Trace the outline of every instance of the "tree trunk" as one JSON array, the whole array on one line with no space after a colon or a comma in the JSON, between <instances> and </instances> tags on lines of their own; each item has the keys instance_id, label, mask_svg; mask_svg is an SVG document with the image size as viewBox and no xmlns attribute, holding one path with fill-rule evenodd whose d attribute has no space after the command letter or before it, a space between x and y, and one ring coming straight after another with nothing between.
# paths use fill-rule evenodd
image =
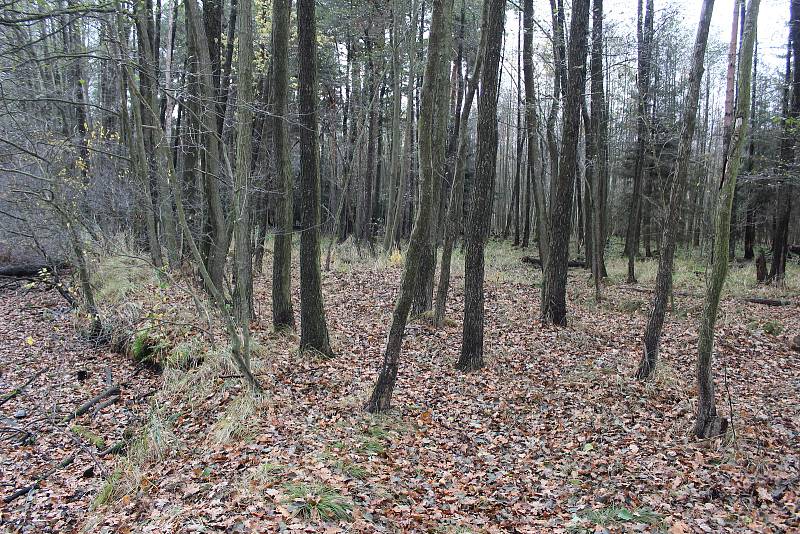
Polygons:
<instances>
[{"instance_id":1,"label":"tree trunk","mask_svg":"<svg viewBox=\"0 0 800 534\"><path fill-rule=\"evenodd\" d=\"M646 12L642 23L642 0L638 0L638 13L637 30L638 52L637 101L637 135L636 158L633 182L633 190L628 217L628 224L625 248L628 259L628 283L636 283L635 270L635 258L638 252L642 211L642 188L644 176L644 165L645 151L649 136L649 129L646 118L649 102L653 23L653 0L646 0Z\"/></svg>"},{"instance_id":2,"label":"tree trunk","mask_svg":"<svg viewBox=\"0 0 800 534\"><path fill-rule=\"evenodd\" d=\"M787 174L794 161L795 134L792 124L800 115L800 1L792 0L790 4L790 34L787 52L782 126L783 134L781 142L779 174ZM769 282L781 286L785 284L786 261L788 256L789 226L792 208L792 197L793 189L789 177L781 177L778 189L777 216L772 239L772 260L768 278ZM790 66L790 60L793 56L793 66Z\"/></svg>"},{"instance_id":3,"label":"tree trunk","mask_svg":"<svg viewBox=\"0 0 800 534\"><path fill-rule=\"evenodd\" d=\"M201 137L205 149L203 153L203 183L205 199L208 211L206 223L210 234L206 264L212 282L218 288L224 288L225 265L229 246L229 235L218 182L221 157L217 127L217 110L215 102L214 72L218 73L218 43L209 42L196 0L186 0L187 23L191 27L189 33L194 41L192 47L195 53L198 77L197 83L200 108L200 123L203 130ZM209 47L217 50L216 67L209 53Z\"/></svg>"},{"instance_id":4,"label":"tree trunk","mask_svg":"<svg viewBox=\"0 0 800 534\"><path fill-rule=\"evenodd\" d=\"M750 97L754 40L760 0L750 0L746 13L745 27L739 61L738 102L731 139L720 183L720 196L716 212L714 249L707 272L706 292L699 330L697 375L699 395L697 415L694 431L698 437L706 438L722 434L727 430L727 420L717 415L714 397L714 384L712 370L712 356L715 326L718 307L728 268L729 260L728 253L731 210L740 163L740 157L745 138L750 112Z\"/></svg>"},{"instance_id":5,"label":"tree trunk","mask_svg":"<svg viewBox=\"0 0 800 534\"><path fill-rule=\"evenodd\" d=\"M242 340L242 358L249 367L249 326L253 311L251 232L249 199L251 194L250 185L250 177L252 162L253 94L253 39L252 0L240 0L237 33L238 50L237 63L237 95L235 113L235 136L236 140L235 153L236 162L234 181L234 259L236 278L234 293L234 302Z\"/></svg>"},{"instance_id":6,"label":"tree trunk","mask_svg":"<svg viewBox=\"0 0 800 534\"><path fill-rule=\"evenodd\" d=\"M589 0L573 0L570 31L567 87L565 101L562 140L558 175L555 182L551 208L551 227L552 237L545 274L546 280L545 298L542 302L542 320L557 325L566 326L566 297L567 267L571 226L572 201L574 192L578 140L580 128L580 117L586 74L587 35L589 12Z\"/></svg>"},{"instance_id":7,"label":"tree trunk","mask_svg":"<svg viewBox=\"0 0 800 534\"><path fill-rule=\"evenodd\" d=\"M458 121L458 146L453 174L452 184L446 221L445 236L442 249L442 261L439 282L437 290L434 318L434 324L440 328L443 323L448 292L450 284L452 255L454 244L458 235L459 225L462 219L465 170L467 155L469 117L482 68L486 39L485 25L487 17L488 2L484 2L481 24L480 39L471 76L469 79L466 92Z\"/></svg>"},{"instance_id":8,"label":"tree trunk","mask_svg":"<svg viewBox=\"0 0 800 534\"><path fill-rule=\"evenodd\" d=\"M272 289L272 309L273 325L276 330L285 329L294 330L295 324L291 294L291 266L293 219L293 176L289 152L287 118L288 73L287 69L290 26L291 0L273 0L273 82L272 89L274 108L272 119L273 146L276 176L279 192L276 208L277 230L274 245Z\"/></svg>"},{"instance_id":9,"label":"tree trunk","mask_svg":"<svg viewBox=\"0 0 800 534\"><path fill-rule=\"evenodd\" d=\"M456 368L462 371L469 372L483 367L484 298L484 248L490 229L496 167L498 128L497 123L497 104L499 68L504 28L506 0L493 0L489 7L484 28L486 35L483 67L481 73L481 90L478 103L478 131L475 179L473 183L473 196L483 201L473 203L465 230L465 295L462 349Z\"/></svg>"},{"instance_id":10,"label":"tree trunk","mask_svg":"<svg viewBox=\"0 0 800 534\"><path fill-rule=\"evenodd\" d=\"M592 220L591 224L592 242L592 274L594 279L596 300L599 302L601 298L601 282L605 272L605 243L604 216L606 209L606 192L608 180L608 127L603 72L603 0L594 0L593 5L592 43L590 67L591 71L591 99L590 126L592 133L593 152L595 157L593 164L593 181L591 193L592 205Z\"/></svg>"},{"instance_id":11,"label":"tree trunk","mask_svg":"<svg viewBox=\"0 0 800 534\"><path fill-rule=\"evenodd\" d=\"M432 210L439 207L443 182L446 170L446 150L447 126L449 111L450 54L452 35L452 10L453 0L446 0L444 4L445 11L441 50L437 52L437 65L435 73L434 102L431 119L432 129L429 163L423 159L422 148L422 140L420 140L420 161L422 172L431 172L434 177L432 193ZM414 298L413 311L415 315L430 311L433 306L433 289L437 258L438 230L439 213L433 213L430 223L430 238L423 250L418 281ZM429 55L432 50L429 45Z\"/></svg>"},{"instance_id":12,"label":"tree trunk","mask_svg":"<svg viewBox=\"0 0 800 534\"><path fill-rule=\"evenodd\" d=\"M320 233L321 205L317 109L318 103L317 90L317 38L315 8L315 0L298 0L297 14L298 28L299 90L298 104L300 120L301 239L300 254L301 276L301 349L315 350L324 357L332 357L333 353L330 346L322 294L320 264Z\"/></svg>"},{"instance_id":13,"label":"tree trunk","mask_svg":"<svg viewBox=\"0 0 800 534\"><path fill-rule=\"evenodd\" d=\"M436 95L436 70L440 65L439 56L444 53L443 44L446 40L447 24L444 15L450 11L445 5L452 0L434 0L429 37L429 49L421 98L421 103L418 123L421 167L420 199L408 249L400 289L393 313L390 329L378 380L370 398L364 408L371 413L385 412L389 409L398 371L401 345L418 278L423 252L430 239L430 222L432 214L433 188L434 175L431 166L431 147L433 132L432 118L435 104L434 99Z\"/></svg>"},{"instance_id":14,"label":"tree trunk","mask_svg":"<svg viewBox=\"0 0 800 534\"><path fill-rule=\"evenodd\" d=\"M550 237L549 216L544 187L544 166L541 174L537 176L535 169L536 163L539 159L538 120L533 62L533 0L525 0L523 18L524 33L523 38L523 69L525 97L525 115L527 142L527 166L528 182L526 186L528 198L532 190L534 209L539 237L538 242L539 256L545 266L548 262ZM528 218L530 200L526 198L526 235L530 234ZM527 244L527 239L523 238L523 243Z\"/></svg>"},{"instance_id":15,"label":"tree trunk","mask_svg":"<svg viewBox=\"0 0 800 534\"><path fill-rule=\"evenodd\" d=\"M636 375L641 380L649 378L655 370L667 303L672 289L673 270L679 220L688 184L688 174L704 67L704 60L714 0L704 0L701 10L700 20L697 31L688 83L688 93L686 98L676 161L677 165L675 175L671 181L668 207L659 249L659 266L656 279L656 289L644 335L644 351Z\"/></svg>"}]
</instances>

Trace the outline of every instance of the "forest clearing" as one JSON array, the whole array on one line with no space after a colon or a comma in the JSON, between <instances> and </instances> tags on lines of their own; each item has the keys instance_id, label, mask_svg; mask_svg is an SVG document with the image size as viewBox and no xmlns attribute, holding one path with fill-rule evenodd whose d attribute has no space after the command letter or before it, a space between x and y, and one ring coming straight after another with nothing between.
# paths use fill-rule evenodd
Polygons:
<instances>
[{"instance_id":1,"label":"forest clearing","mask_svg":"<svg viewBox=\"0 0 800 534\"><path fill-rule=\"evenodd\" d=\"M0 11L0 528L3 532L154 533L170 532L603 533L800 532L800 105L800 0L5 0Z\"/></svg>"}]
</instances>

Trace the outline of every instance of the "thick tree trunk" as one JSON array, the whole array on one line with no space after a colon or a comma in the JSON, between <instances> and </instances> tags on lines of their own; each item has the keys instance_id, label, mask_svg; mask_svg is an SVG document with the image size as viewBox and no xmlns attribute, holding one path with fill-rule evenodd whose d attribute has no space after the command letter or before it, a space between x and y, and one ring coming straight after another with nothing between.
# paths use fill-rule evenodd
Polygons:
<instances>
[{"instance_id":1,"label":"thick tree trunk","mask_svg":"<svg viewBox=\"0 0 800 534\"><path fill-rule=\"evenodd\" d=\"M299 89L300 137L301 225L300 263L301 267L301 348L315 350L324 357L332 357L333 353L330 346L322 294L320 264L320 233L321 205L317 109L317 42L315 0L298 0L297 14L298 26Z\"/></svg>"},{"instance_id":2,"label":"thick tree trunk","mask_svg":"<svg viewBox=\"0 0 800 534\"><path fill-rule=\"evenodd\" d=\"M276 176L279 192L276 208L277 230L274 245L272 289L272 309L273 325L276 330L295 328L295 324L291 293L291 266L293 219L293 176L289 151L287 119L288 71L288 51L290 27L291 0L273 0L273 80L272 89L274 107L272 121L273 146Z\"/></svg>"},{"instance_id":3,"label":"thick tree trunk","mask_svg":"<svg viewBox=\"0 0 800 534\"><path fill-rule=\"evenodd\" d=\"M720 183L720 197L718 202L715 225L715 237L713 255L708 269L705 300L699 330L697 376L699 396L697 415L694 431L698 437L707 438L722 434L726 431L728 421L717 415L714 397L714 385L712 369L712 357L715 325L719 303L729 264L728 252L730 225L730 215L740 163L740 157L745 138L750 112L750 97L753 55L753 50L759 6L759 0L750 0L746 13L745 27L739 61L738 102L731 139Z\"/></svg>"},{"instance_id":4,"label":"thick tree trunk","mask_svg":"<svg viewBox=\"0 0 800 534\"><path fill-rule=\"evenodd\" d=\"M656 279L656 290L644 336L644 351L636 375L639 380L649 378L655 370L659 346L667 304L672 288L674 257L679 220L688 184L688 174L702 79L704 60L714 0L704 0L701 10L700 20L697 31L688 84L688 93L686 99L676 160L677 166L671 182L667 215L660 244L659 267Z\"/></svg>"},{"instance_id":5,"label":"thick tree trunk","mask_svg":"<svg viewBox=\"0 0 800 534\"><path fill-rule=\"evenodd\" d=\"M545 298L542 302L542 320L557 325L566 326L566 300L567 266L571 225L572 202L574 191L578 140L580 128L580 117L586 74L587 38L589 11L589 0L573 0L569 47L567 88L565 102L562 141L558 175L555 182L550 215L552 238L546 267Z\"/></svg>"}]
</instances>

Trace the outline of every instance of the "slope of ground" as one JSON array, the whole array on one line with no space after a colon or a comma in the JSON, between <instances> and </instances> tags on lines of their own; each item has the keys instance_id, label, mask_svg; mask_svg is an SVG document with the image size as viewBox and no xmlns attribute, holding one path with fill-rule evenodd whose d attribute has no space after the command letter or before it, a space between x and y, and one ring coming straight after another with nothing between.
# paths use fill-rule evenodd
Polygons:
<instances>
[{"instance_id":1,"label":"slope of ground","mask_svg":"<svg viewBox=\"0 0 800 534\"><path fill-rule=\"evenodd\" d=\"M800 477L800 362L788 339L799 331L798 306L770 307L738 301L738 292L797 299L796 271L784 292L747 286L753 266L734 272L720 316L717 340L718 409L727 416L733 407L735 439L699 441L692 437L696 327L701 301L694 297L676 297L666 328L657 379L644 385L633 381L650 296L620 283L624 264L613 264L606 300L595 305L585 270L570 270L570 328L543 327L538 321L538 272L519 262L520 253L496 246L491 249L486 292L486 369L466 376L452 369L460 347L463 278L456 272L446 328L435 330L423 318L412 321L407 331L392 413L375 418L361 410L376 377L400 274L399 260L360 260L353 253L337 257L334 271L324 274L325 304L337 358L326 362L297 353L297 338L269 331L269 273L257 281L254 370L266 388L260 396L246 391L230 366L220 337L214 347L197 344L203 363L189 370L168 367L134 443L124 457L100 459L109 476L79 479L92 460L86 454L39 490L5 508L4 519L9 526L37 521L35 530L76 524L88 532L265 532L291 530L314 532L577 532L637 530L680 532L789 531L800 526L797 500ZM27 353L2 362L4 391L28 374L11 370L39 357L35 344L26 349L24 329L53 331L53 320L26 318L4 325L4 335ZM60 458L49 449L29 452L38 462L22 468L19 462L21 446L4 441L3 484L16 484ZM676 277L685 292L701 289L703 276L684 260ZM32 301L29 294L2 296L6 311ZM69 355L60 349L49 354L51 366L71 368ZM191 308L191 298L174 290L169 306ZM641 288L652 284L653 263L640 266ZM129 376L133 366L114 356L115 374ZM54 330L58 344L75 338L70 331ZM70 509L72 524L49 510ZM68 499L78 485L90 493ZM2 407L4 417L13 413L10 402Z\"/></svg>"}]
</instances>

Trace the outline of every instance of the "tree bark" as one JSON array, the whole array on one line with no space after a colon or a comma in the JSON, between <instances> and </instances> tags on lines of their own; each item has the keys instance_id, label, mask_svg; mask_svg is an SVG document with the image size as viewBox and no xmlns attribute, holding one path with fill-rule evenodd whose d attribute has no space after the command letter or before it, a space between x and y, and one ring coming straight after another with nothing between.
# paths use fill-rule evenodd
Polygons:
<instances>
[{"instance_id":1,"label":"tree bark","mask_svg":"<svg viewBox=\"0 0 800 534\"><path fill-rule=\"evenodd\" d=\"M320 235L321 205L317 108L318 104L317 87L317 42L315 0L298 0L297 14L298 30L299 85L300 141L301 225L300 263L301 267L301 349L310 349L318 352L324 357L332 357L323 301L320 266Z\"/></svg>"},{"instance_id":2,"label":"tree bark","mask_svg":"<svg viewBox=\"0 0 800 534\"><path fill-rule=\"evenodd\" d=\"M715 326L718 307L728 268L729 260L728 254L731 210L740 163L740 157L745 138L750 112L750 98L753 51L760 0L750 0L746 13L745 26L739 62L738 101L729 150L719 185L720 196L716 213L714 250L708 270L704 305L699 330L697 375L699 398L697 414L694 431L698 437L707 438L722 434L726 431L728 423L726 419L717 415L714 397L715 391L712 370L712 356Z\"/></svg>"},{"instance_id":3,"label":"tree bark","mask_svg":"<svg viewBox=\"0 0 800 534\"><path fill-rule=\"evenodd\" d=\"M378 380L365 408L370 413L386 412L390 407L392 395L396 382L403 335L414 295L414 289L418 281L419 270L424 248L430 240L430 222L432 214L433 188L434 175L431 169L432 118L435 102L436 90L436 69L440 66L439 56L443 51L444 34L447 30L447 23L444 19L445 13L450 12L445 5L452 0L434 0L429 38L429 49L422 92L419 118L420 160L422 168L419 203L408 249L399 293L393 313L390 329Z\"/></svg>"},{"instance_id":4,"label":"tree bark","mask_svg":"<svg viewBox=\"0 0 800 534\"><path fill-rule=\"evenodd\" d=\"M481 90L478 103L478 130L476 164L476 172L473 184L473 198L481 200L473 203L465 230L465 296L462 347L456 368L467 373L483 367L484 297L484 256L491 220L496 171L498 127L497 122L497 105L499 69L505 18L505 0L493 0L488 9L484 30L486 34L483 67L481 71Z\"/></svg>"},{"instance_id":5,"label":"tree bark","mask_svg":"<svg viewBox=\"0 0 800 534\"><path fill-rule=\"evenodd\" d=\"M660 245L659 266L656 278L656 289L644 335L644 351L636 375L641 380L649 378L655 370L667 303L672 289L673 270L679 220L688 184L688 174L704 67L704 60L714 0L703 0L695 42L690 73L676 161L677 165L674 176L671 181L667 213Z\"/></svg>"},{"instance_id":6,"label":"tree bark","mask_svg":"<svg viewBox=\"0 0 800 534\"><path fill-rule=\"evenodd\" d=\"M574 192L578 139L580 127L581 104L585 85L587 46L587 33L589 13L589 0L573 0L569 47L567 87L565 101L563 131L558 175L555 181L551 210L551 225L552 237L545 274L546 280L545 298L542 302L542 321L566 327L566 297L567 267L571 222L572 201Z\"/></svg>"},{"instance_id":7,"label":"tree bark","mask_svg":"<svg viewBox=\"0 0 800 534\"><path fill-rule=\"evenodd\" d=\"M642 0L638 0L637 40L638 45L637 106L637 135L636 158L633 182L633 190L628 218L628 224L625 249L628 260L628 283L636 283L635 272L635 258L638 253L642 207L642 188L644 176L644 165L645 151L649 136L649 128L647 124L646 115L649 105L650 79L652 47L653 21L653 0L646 0L646 8L644 16L644 22L642 22Z\"/></svg>"},{"instance_id":8,"label":"tree bark","mask_svg":"<svg viewBox=\"0 0 800 534\"><path fill-rule=\"evenodd\" d=\"M274 109L272 134L277 184L280 190L276 207L277 231L274 244L272 290L272 309L273 325L276 330L285 329L294 330L295 324L291 293L291 266L293 219L293 177L289 152L287 118L288 72L287 68L290 24L291 0L273 0L273 83L272 87Z\"/></svg>"},{"instance_id":9,"label":"tree bark","mask_svg":"<svg viewBox=\"0 0 800 534\"><path fill-rule=\"evenodd\" d=\"M235 113L235 135L236 139L235 154L236 162L234 180L234 261L236 274L234 294L235 308L242 339L242 357L249 367L249 326L253 311L252 262L251 246L250 194L250 176L252 164L253 97L253 39L252 0L240 0L237 33L238 50L237 63L237 95Z\"/></svg>"}]
</instances>

